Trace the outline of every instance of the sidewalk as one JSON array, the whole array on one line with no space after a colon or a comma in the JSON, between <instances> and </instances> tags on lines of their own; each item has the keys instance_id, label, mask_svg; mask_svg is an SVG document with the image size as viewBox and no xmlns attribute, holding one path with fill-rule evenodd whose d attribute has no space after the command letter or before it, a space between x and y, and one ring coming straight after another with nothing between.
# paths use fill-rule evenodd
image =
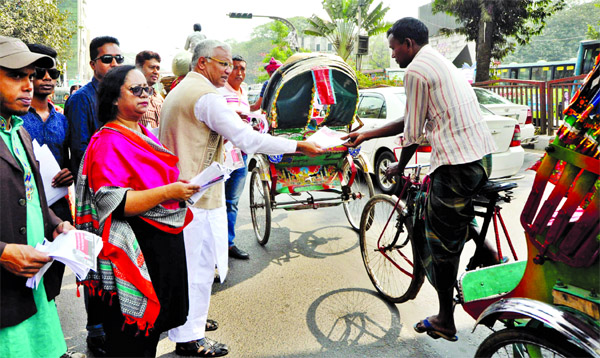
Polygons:
<instances>
[{"instance_id":1,"label":"sidewalk","mask_svg":"<svg viewBox=\"0 0 600 358\"><path fill-rule=\"evenodd\" d=\"M538 141L532 145L524 146L524 148L532 149L541 151L545 151L545 149L548 145L554 138L554 136L543 135L539 135L538 137Z\"/></svg>"}]
</instances>

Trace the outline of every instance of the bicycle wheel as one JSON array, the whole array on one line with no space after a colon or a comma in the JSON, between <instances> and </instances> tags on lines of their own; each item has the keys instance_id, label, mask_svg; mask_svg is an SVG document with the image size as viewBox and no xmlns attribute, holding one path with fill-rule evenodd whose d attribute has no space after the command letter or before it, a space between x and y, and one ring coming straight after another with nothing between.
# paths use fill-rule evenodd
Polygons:
<instances>
[{"instance_id":1,"label":"bicycle wheel","mask_svg":"<svg viewBox=\"0 0 600 358\"><path fill-rule=\"evenodd\" d=\"M270 235L271 221L271 203L269 189L267 183L262 181L260 177L260 172L259 168L254 168L252 171L250 183L250 204L251 216L255 235L259 244L264 246L268 241Z\"/></svg>"},{"instance_id":2,"label":"bicycle wheel","mask_svg":"<svg viewBox=\"0 0 600 358\"><path fill-rule=\"evenodd\" d=\"M571 343L561 334L551 329L545 328L537 328L537 329L522 327L504 329L493 333L484 340L478 348L475 357L479 357L483 358L490 357L568 357L589 357L590 355L578 347Z\"/></svg>"},{"instance_id":3,"label":"bicycle wheel","mask_svg":"<svg viewBox=\"0 0 600 358\"><path fill-rule=\"evenodd\" d=\"M424 271L411 239L412 231L412 224L402 216L403 202L394 211L395 201L389 195L380 194L374 196L367 202L361 218L360 245L364 265L371 281L379 293L388 301L394 303L401 303L415 298L424 280ZM392 214L392 216L386 228L386 223Z\"/></svg>"},{"instance_id":4,"label":"bicycle wheel","mask_svg":"<svg viewBox=\"0 0 600 358\"><path fill-rule=\"evenodd\" d=\"M356 173L354 180L350 188L350 199L343 203L344 212L350 224L355 231L359 231L360 227L360 221L363 210L366 203L374 194L374 189L372 181L369 174L365 172L361 165L355 161ZM349 181L351 173L350 169L350 165L346 164L343 170L345 184Z\"/></svg>"}]
</instances>

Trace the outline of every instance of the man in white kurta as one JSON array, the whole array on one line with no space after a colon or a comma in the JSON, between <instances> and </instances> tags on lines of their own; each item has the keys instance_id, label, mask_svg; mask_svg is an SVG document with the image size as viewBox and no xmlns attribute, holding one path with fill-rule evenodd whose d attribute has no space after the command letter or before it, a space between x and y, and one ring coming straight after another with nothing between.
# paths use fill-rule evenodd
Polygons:
<instances>
[{"instance_id":1,"label":"man in white kurta","mask_svg":"<svg viewBox=\"0 0 600 358\"><path fill-rule=\"evenodd\" d=\"M309 155L321 154L322 150L313 143L299 142L258 133L241 121L239 116L228 106L224 97L216 89L224 86L232 69L232 57L229 45L215 40L203 40L196 46L192 61L194 68L166 98L162 108L161 116L160 141L179 157L180 180L190 180L214 161L223 163L223 137L247 153L279 154L300 151ZM208 312L215 262L223 282L227 274L228 247L227 221L223 183L211 187L191 208L195 218L184 230L188 273L190 307L186 324L169 331L169 338L177 343L175 352L180 355L205 356L221 356L228 353L228 346L205 338L205 326Z\"/></svg>"}]
</instances>

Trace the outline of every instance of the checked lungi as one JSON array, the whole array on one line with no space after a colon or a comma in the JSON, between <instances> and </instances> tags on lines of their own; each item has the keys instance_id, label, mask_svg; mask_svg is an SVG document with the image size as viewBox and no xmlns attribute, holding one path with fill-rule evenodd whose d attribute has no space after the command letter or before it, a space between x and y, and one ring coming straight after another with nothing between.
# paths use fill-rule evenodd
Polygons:
<instances>
[{"instance_id":1,"label":"checked lungi","mask_svg":"<svg viewBox=\"0 0 600 358\"><path fill-rule=\"evenodd\" d=\"M474 220L473 198L487 181L487 176L482 159L474 162L464 164L439 166L430 176L431 181L429 193L426 204L425 217L425 240L416 240L419 253L429 281L438 292L451 289L456 281L461 253L468 236L469 226Z\"/></svg>"}]
</instances>

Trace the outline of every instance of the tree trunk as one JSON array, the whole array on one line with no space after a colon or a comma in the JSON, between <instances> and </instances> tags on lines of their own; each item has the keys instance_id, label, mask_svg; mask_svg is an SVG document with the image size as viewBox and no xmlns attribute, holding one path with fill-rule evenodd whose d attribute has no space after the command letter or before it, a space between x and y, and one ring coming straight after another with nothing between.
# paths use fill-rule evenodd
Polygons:
<instances>
[{"instance_id":1,"label":"tree trunk","mask_svg":"<svg viewBox=\"0 0 600 358\"><path fill-rule=\"evenodd\" d=\"M489 14L488 19L493 13L492 8L482 9L482 13L479 22L479 31L476 48L476 82L486 81L489 80L489 73L492 49L493 47L492 40L492 36L494 29L494 23L491 21L487 22L484 20L485 16L484 11L488 11ZM494 6L490 4L489 7Z\"/></svg>"}]
</instances>

